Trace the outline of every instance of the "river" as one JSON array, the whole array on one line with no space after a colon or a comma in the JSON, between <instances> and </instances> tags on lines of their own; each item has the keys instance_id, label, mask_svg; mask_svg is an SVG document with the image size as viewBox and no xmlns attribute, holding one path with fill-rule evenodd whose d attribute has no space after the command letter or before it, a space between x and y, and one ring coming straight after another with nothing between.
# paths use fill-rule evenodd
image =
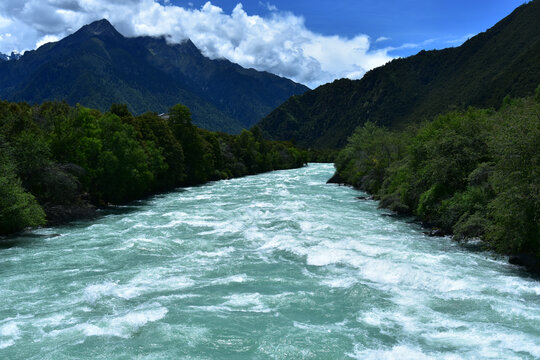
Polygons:
<instances>
[{"instance_id":1,"label":"river","mask_svg":"<svg viewBox=\"0 0 540 360\"><path fill-rule=\"evenodd\" d=\"M324 184L334 171L331 164L311 164L307 167L212 183L171 192L110 211L94 221L32 231L0 242L0 358L7 359L366 359L540 359L540 282L489 253L468 250L447 238L425 237L422 228L413 222L395 218L372 201L356 200L360 193L350 188Z\"/></svg>"}]
</instances>

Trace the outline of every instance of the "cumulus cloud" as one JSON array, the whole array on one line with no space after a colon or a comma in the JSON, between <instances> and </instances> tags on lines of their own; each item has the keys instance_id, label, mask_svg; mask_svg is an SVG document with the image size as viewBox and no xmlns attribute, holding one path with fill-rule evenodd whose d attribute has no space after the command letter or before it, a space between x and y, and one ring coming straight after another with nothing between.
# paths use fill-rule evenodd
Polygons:
<instances>
[{"instance_id":1,"label":"cumulus cloud","mask_svg":"<svg viewBox=\"0 0 540 360\"><path fill-rule=\"evenodd\" d=\"M239 3L230 14L210 2L198 9L173 5L168 1L144 0L125 0L113 2L106 0L2 0L0 7L0 52L8 53L14 50L22 52L63 37L75 31L83 25L105 17L125 36L166 36L169 42L174 43L190 39L209 58L225 58L246 67L274 73L314 87L341 77L360 78L365 72L390 60L389 49L372 50L368 35L358 35L352 38L320 35L308 29L303 18L294 14L280 11L268 2L260 2L272 12L266 17L248 14Z\"/></svg>"}]
</instances>

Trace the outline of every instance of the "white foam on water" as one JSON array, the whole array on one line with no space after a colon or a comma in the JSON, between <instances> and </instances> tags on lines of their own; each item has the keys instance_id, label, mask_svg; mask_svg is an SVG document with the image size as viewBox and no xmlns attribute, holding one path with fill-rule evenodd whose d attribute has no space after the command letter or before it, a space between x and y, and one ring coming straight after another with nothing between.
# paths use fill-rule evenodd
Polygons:
<instances>
[{"instance_id":1,"label":"white foam on water","mask_svg":"<svg viewBox=\"0 0 540 360\"><path fill-rule=\"evenodd\" d=\"M530 294L540 296L540 282L532 280L526 281L523 279L517 278L513 276L500 276L496 279L502 284L500 286L505 292L518 295L525 294Z\"/></svg>"},{"instance_id":2,"label":"white foam on water","mask_svg":"<svg viewBox=\"0 0 540 360\"><path fill-rule=\"evenodd\" d=\"M263 301L264 296L258 293L238 293L224 297L225 302L218 305L212 305L190 306L190 308L211 313L227 313L231 312L254 313L268 313L272 311L272 309L266 305Z\"/></svg>"},{"instance_id":3,"label":"white foam on water","mask_svg":"<svg viewBox=\"0 0 540 360\"><path fill-rule=\"evenodd\" d=\"M303 232L310 232L310 233L314 232L316 233L322 231L327 230L331 227L327 224L316 223L309 221L300 221L300 227Z\"/></svg>"},{"instance_id":4,"label":"white foam on water","mask_svg":"<svg viewBox=\"0 0 540 360\"><path fill-rule=\"evenodd\" d=\"M260 201L256 201L248 205L248 208L262 208L271 209L275 206L274 205L273 203Z\"/></svg>"},{"instance_id":5,"label":"white foam on water","mask_svg":"<svg viewBox=\"0 0 540 360\"><path fill-rule=\"evenodd\" d=\"M497 298L490 298L491 302L490 307L495 311L496 311L503 316L512 319L518 318L520 317L527 320L531 320L536 321L540 324L540 306L535 306L526 302L507 301L503 301Z\"/></svg>"},{"instance_id":6,"label":"white foam on water","mask_svg":"<svg viewBox=\"0 0 540 360\"><path fill-rule=\"evenodd\" d=\"M261 231L257 226L250 226L243 231L243 235L248 242L253 242L260 243L264 242L267 236L265 232Z\"/></svg>"},{"instance_id":7,"label":"white foam on water","mask_svg":"<svg viewBox=\"0 0 540 360\"><path fill-rule=\"evenodd\" d=\"M80 332L85 336L89 337L96 336L117 337L126 339L131 337L147 324L153 322L163 319L169 310L157 303L154 303L136 308L121 315L105 316L99 320L80 324L67 328L58 330L54 330L46 335L50 337L57 337Z\"/></svg>"},{"instance_id":8,"label":"white foam on water","mask_svg":"<svg viewBox=\"0 0 540 360\"><path fill-rule=\"evenodd\" d=\"M441 355L443 354L430 355L423 352L419 348L404 344L395 346L389 349L361 349L360 345L355 346L354 353L346 354L352 358L363 360L426 360L443 359L448 360L461 359L460 357L453 355Z\"/></svg>"},{"instance_id":9,"label":"white foam on water","mask_svg":"<svg viewBox=\"0 0 540 360\"><path fill-rule=\"evenodd\" d=\"M334 278L322 280L321 283L327 286L334 288L349 288L353 286L358 283L358 279L351 277L340 277L338 278Z\"/></svg>"},{"instance_id":10,"label":"white foam on water","mask_svg":"<svg viewBox=\"0 0 540 360\"><path fill-rule=\"evenodd\" d=\"M176 218L174 219L182 218L190 216L187 212L181 211L170 211L172 212L167 212L162 214L161 216L163 217L167 217Z\"/></svg>"},{"instance_id":11,"label":"white foam on water","mask_svg":"<svg viewBox=\"0 0 540 360\"><path fill-rule=\"evenodd\" d=\"M106 282L106 283L90 285L84 289L83 296L86 302L93 305L97 303L101 299L108 296L117 297L128 299L138 296L140 290L136 289L123 289L119 287L117 283L111 282Z\"/></svg>"},{"instance_id":12,"label":"white foam on water","mask_svg":"<svg viewBox=\"0 0 540 360\"><path fill-rule=\"evenodd\" d=\"M193 201L206 200L213 199L216 197L211 194L202 194L194 196L189 200Z\"/></svg>"},{"instance_id":13,"label":"white foam on water","mask_svg":"<svg viewBox=\"0 0 540 360\"><path fill-rule=\"evenodd\" d=\"M14 345L15 344L15 340L11 339L7 340L0 340L0 349L4 349Z\"/></svg>"},{"instance_id":14,"label":"white foam on water","mask_svg":"<svg viewBox=\"0 0 540 360\"><path fill-rule=\"evenodd\" d=\"M7 323L0 326L0 336L5 337L17 337L17 339L20 335L20 331L18 327L18 323L14 321L12 321Z\"/></svg>"},{"instance_id":15,"label":"white foam on water","mask_svg":"<svg viewBox=\"0 0 540 360\"><path fill-rule=\"evenodd\" d=\"M145 325L150 322L154 322L163 319L168 312L168 308L160 307L154 309L133 311L122 316L116 317L110 320L109 324L101 328L97 327L92 329L85 330L85 334L88 336L101 335L109 335L123 337L128 337Z\"/></svg>"},{"instance_id":16,"label":"white foam on water","mask_svg":"<svg viewBox=\"0 0 540 360\"><path fill-rule=\"evenodd\" d=\"M349 264L354 263L355 266L359 266L362 262L362 261L353 251L345 249L331 249L324 247L314 247L311 249L307 249L301 252L307 252L307 264L315 266L325 266L333 264L338 264L342 263L345 264Z\"/></svg>"},{"instance_id":17,"label":"white foam on water","mask_svg":"<svg viewBox=\"0 0 540 360\"><path fill-rule=\"evenodd\" d=\"M72 316L72 312L65 312L63 313L56 313L49 316L40 318L36 318L32 320L31 325L39 328L52 327L56 327L62 325L71 324L77 321Z\"/></svg>"},{"instance_id":18,"label":"white foam on water","mask_svg":"<svg viewBox=\"0 0 540 360\"><path fill-rule=\"evenodd\" d=\"M124 284L120 284L117 282L107 282L89 285L84 289L82 298L89 304L93 305L105 298L119 298L127 300L138 297L142 294L155 291L184 289L193 285L194 281L186 276L178 275L171 276L158 271L153 270L140 273L133 278L128 282Z\"/></svg>"},{"instance_id":19,"label":"white foam on water","mask_svg":"<svg viewBox=\"0 0 540 360\"><path fill-rule=\"evenodd\" d=\"M320 325L318 324L304 323L296 321L293 321L293 326L298 329L307 330L310 332L322 333L326 334L334 332L345 333L350 332L347 328L348 321L342 321L335 323L326 324Z\"/></svg>"},{"instance_id":20,"label":"white foam on water","mask_svg":"<svg viewBox=\"0 0 540 360\"><path fill-rule=\"evenodd\" d=\"M234 252L237 250L233 247L226 247L224 248L217 249L214 251L198 251L194 252L194 255L212 258L222 258L228 256L229 256Z\"/></svg>"},{"instance_id":21,"label":"white foam on water","mask_svg":"<svg viewBox=\"0 0 540 360\"><path fill-rule=\"evenodd\" d=\"M265 243L261 245L259 249L261 250L272 249L284 249L288 250L289 249L294 248L294 244L295 240L292 236L288 235L283 235L279 234L274 236L268 238L268 239Z\"/></svg>"},{"instance_id":22,"label":"white foam on water","mask_svg":"<svg viewBox=\"0 0 540 360\"><path fill-rule=\"evenodd\" d=\"M10 321L1 325L0 326L0 350L14 345L21 336L21 332L18 326L18 322L14 321Z\"/></svg>"},{"instance_id":23,"label":"white foam on water","mask_svg":"<svg viewBox=\"0 0 540 360\"><path fill-rule=\"evenodd\" d=\"M252 312L256 312L265 313L273 311L263 303L261 294L257 293L241 293L239 294L234 294L230 296L226 297L227 301L221 305L231 311Z\"/></svg>"},{"instance_id":24,"label":"white foam on water","mask_svg":"<svg viewBox=\"0 0 540 360\"><path fill-rule=\"evenodd\" d=\"M225 285L233 283L243 283L249 280L249 277L245 274L236 274L238 275L234 275L214 280L210 283L220 285Z\"/></svg>"},{"instance_id":25,"label":"white foam on water","mask_svg":"<svg viewBox=\"0 0 540 360\"><path fill-rule=\"evenodd\" d=\"M185 224L185 221L180 219L175 219L173 220L172 220L168 223L163 225L153 226L155 227L168 229L166 228L175 228L181 225Z\"/></svg>"},{"instance_id":26,"label":"white foam on water","mask_svg":"<svg viewBox=\"0 0 540 360\"><path fill-rule=\"evenodd\" d=\"M511 355L514 353L524 353L536 359L540 357L540 345L534 337L526 336L507 329L502 333L500 328L492 327L487 327L482 329L473 328L460 332L451 331L435 332L423 335L425 337L431 340L436 340L443 344L451 345L466 350L473 354L478 358L518 358Z\"/></svg>"}]
</instances>

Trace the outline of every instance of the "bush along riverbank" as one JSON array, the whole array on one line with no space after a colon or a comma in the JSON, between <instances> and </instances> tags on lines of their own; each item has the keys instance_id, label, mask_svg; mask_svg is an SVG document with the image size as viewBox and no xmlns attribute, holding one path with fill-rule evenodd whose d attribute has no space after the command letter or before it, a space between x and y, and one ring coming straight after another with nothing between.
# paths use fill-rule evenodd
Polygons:
<instances>
[{"instance_id":1,"label":"bush along riverbank","mask_svg":"<svg viewBox=\"0 0 540 360\"><path fill-rule=\"evenodd\" d=\"M232 178L274 170L302 167L308 159L308 153L298 150L290 143L264 140L258 128L243 131L238 136L207 131L193 126L189 109L181 104L172 107L167 118L150 112L134 117L124 105L113 105L107 113L79 106L73 107L61 102L48 102L38 106L2 101L0 105L0 235L12 233L30 227L56 224L94 215L96 207L122 203L181 186L201 184L208 181Z\"/></svg>"},{"instance_id":2,"label":"bush along riverbank","mask_svg":"<svg viewBox=\"0 0 540 360\"><path fill-rule=\"evenodd\" d=\"M380 206L394 211L399 214L415 215L423 222L436 229L438 233L452 235L455 240L481 239L486 247L510 256L510 262L525 266L531 271L540 273L540 85L534 97L517 99L506 98L501 108L497 111L471 108L465 111L453 112L438 116L434 121L399 131L392 131L369 123L357 128L336 160L336 174L331 181L352 185L371 194L380 201Z\"/></svg>"}]
</instances>

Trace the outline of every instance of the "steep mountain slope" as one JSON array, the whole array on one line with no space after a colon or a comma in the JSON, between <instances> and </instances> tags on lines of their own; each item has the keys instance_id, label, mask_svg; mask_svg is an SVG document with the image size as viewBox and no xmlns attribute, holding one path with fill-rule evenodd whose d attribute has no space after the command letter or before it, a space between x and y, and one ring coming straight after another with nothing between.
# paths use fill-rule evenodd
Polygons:
<instances>
[{"instance_id":1,"label":"steep mountain slope","mask_svg":"<svg viewBox=\"0 0 540 360\"><path fill-rule=\"evenodd\" d=\"M459 47L436 51L423 51L412 57L394 60L383 66L369 72L360 80L353 81L345 79L338 80L301 95L292 97L262 120L259 125L267 136L274 139L293 139L300 145L319 148L324 147L341 147L356 127L368 121L392 127L398 127L411 122L418 122L450 109L471 106L498 107L505 96L510 95L515 97L530 94L540 82L540 0L535 0L518 8L514 12L487 31L472 38Z\"/></svg>"},{"instance_id":2,"label":"steep mountain slope","mask_svg":"<svg viewBox=\"0 0 540 360\"><path fill-rule=\"evenodd\" d=\"M244 68L226 60L211 60L203 56L191 41L173 45L168 44L164 38L139 37L135 38L125 38L105 19L85 26L75 33L55 43L48 43L36 50L27 52L17 61L0 61L0 97L12 101L27 101L33 103L40 103L47 100L65 100L72 105L76 103L106 111L112 103L126 103L135 114L149 110L163 113L176 103L183 103L191 109L195 124L208 129L231 132L250 127L293 94L300 94L306 91L307 87L269 73Z\"/></svg>"}]
</instances>

